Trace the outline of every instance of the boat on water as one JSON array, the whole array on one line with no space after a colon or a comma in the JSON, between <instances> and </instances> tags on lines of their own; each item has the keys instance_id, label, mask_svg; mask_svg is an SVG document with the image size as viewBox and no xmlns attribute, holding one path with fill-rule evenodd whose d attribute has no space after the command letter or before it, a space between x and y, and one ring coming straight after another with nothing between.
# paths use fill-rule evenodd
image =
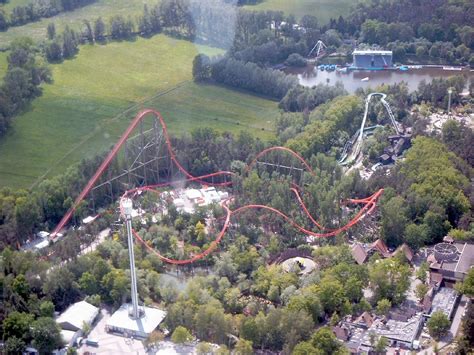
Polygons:
<instances>
[{"instance_id":1,"label":"boat on water","mask_svg":"<svg viewBox=\"0 0 474 355\"><path fill-rule=\"evenodd\" d=\"M410 67L406 66L403 65L399 67L399 70L402 71L407 71L410 69L408 68Z\"/></svg>"},{"instance_id":2,"label":"boat on water","mask_svg":"<svg viewBox=\"0 0 474 355\"><path fill-rule=\"evenodd\" d=\"M336 72L342 73L346 73L348 72L348 68L347 67L343 67L341 68L337 67L336 70Z\"/></svg>"},{"instance_id":3,"label":"boat on water","mask_svg":"<svg viewBox=\"0 0 474 355\"><path fill-rule=\"evenodd\" d=\"M445 66L444 66L443 67L442 69L448 71L462 71L462 67Z\"/></svg>"},{"instance_id":4,"label":"boat on water","mask_svg":"<svg viewBox=\"0 0 474 355\"><path fill-rule=\"evenodd\" d=\"M361 82L365 82L369 81L369 77L364 77L366 78L361 79Z\"/></svg>"}]
</instances>

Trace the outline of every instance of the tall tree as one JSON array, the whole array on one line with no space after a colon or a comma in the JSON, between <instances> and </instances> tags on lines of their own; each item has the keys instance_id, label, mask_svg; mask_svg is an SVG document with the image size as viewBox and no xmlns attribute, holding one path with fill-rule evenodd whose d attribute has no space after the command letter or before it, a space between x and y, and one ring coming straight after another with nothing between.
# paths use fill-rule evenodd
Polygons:
<instances>
[{"instance_id":1,"label":"tall tree","mask_svg":"<svg viewBox=\"0 0 474 355\"><path fill-rule=\"evenodd\" d=\"M105 36L106 30L105 24L101 17L100 17L96 19L94 23L94 38L96 42L102 42L105 40Z\"/></svg>"},{"instance_id":2,"label":"tall tree","mask_svg":"<svg viewBox=\"0 0 474 355\"><path fill-rule=\"evenodd\" d=\"M54 350L62 348L64 344L60 333L60 329L58 325L52 318L46 317L41 317L34 321L31 325L32 343L35 348L41 353L50 353Z\"/></svg>"}]
</instances>

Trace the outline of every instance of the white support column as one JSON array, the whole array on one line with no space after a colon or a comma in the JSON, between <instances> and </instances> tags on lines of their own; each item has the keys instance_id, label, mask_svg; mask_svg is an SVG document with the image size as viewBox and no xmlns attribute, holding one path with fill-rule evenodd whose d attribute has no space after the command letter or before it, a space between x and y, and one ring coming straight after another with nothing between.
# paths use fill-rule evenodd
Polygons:
<instances>
[{"instance_id":1,"label":"white support column","mask_svg":"<svg viewBox=\"0 0 474 355\"><path fill-rule=\"evenodd\" d=\"M131 314L129 314L132 319L139 319L138 301L138 297L137 284L135 264L134 253L134 247L132 231L132 213L133 205L131 199L125 199L122 204L124 211L126 222L127 233L128 241L128 247L130 263L131 287L132 310Z\"/></svg>"}]
</instances>

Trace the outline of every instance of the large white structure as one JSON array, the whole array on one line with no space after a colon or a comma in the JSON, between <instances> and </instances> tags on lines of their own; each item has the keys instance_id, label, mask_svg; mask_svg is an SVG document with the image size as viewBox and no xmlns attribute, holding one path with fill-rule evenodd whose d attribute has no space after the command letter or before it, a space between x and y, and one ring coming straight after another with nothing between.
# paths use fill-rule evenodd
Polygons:
<instances>
[{"instance_id":1,"label":"large white structure","mask_svg":"<svg viewBox=\"0 0 474 355\"><path fill-rule=\"evenodd\" d=\"M392 51L378 50L355 50L353 53L353 68L357 69L370 70L379 70L389 68L393 66L393 63L392 59L393 55Z\"/></svg>"},{"instance_id":2,"label":"large white structure","mask_svg":"<svg viewBox=\"0 0 474 355\"><path fill-rule=\"evenodd\" d=\"M182 190L176 190L170 193L170 195L173 199L173 203L176 207L178 211L183 212L190 213L190 214L194 213L196 207L200 207L207 206L214 203L219 203L229 198L228 192L222 191L217 191L215 187L207 187L200 189L190 188Z\"/></svg>"},{"instance_id":3,"label":"large white structure","mask_svg":"<svg viewBox=\"0 0 474 355\"><path fill-rule=\"evenodd\" d=\"M126 199L122 204L124 214L126 221L126 225L128 241L128 247L130 263L131 287L131 293L132 305L129 316L133 319L138 319L140 316L138 306L138 296L136 274L134 251L132 229L132 219L133 205L131 199Z\"/></svg>"},{"instance_id":4,"label":"large white structure","mask_svg":"<svg viewBox=\"0 0 474 355\"><path fill-rule=\"evenodd\" d=\"M56 319L57 324L60 326L63 339L68 345L73 345L77 338L82 335L82 330L85 324L91 326L99 313L99 309L85 301L81 301L76 303L75 303L68 308Z\"/></svg>"},{"instance_id":5,"label":"large white structure","mask_svg":"<svg viewBox=\"0 0 474 355\"><path fill-rule=\"evenodd\" d=\"M155 308L143 307L139 318L135 319L131 319L129 312L130 304L124 304L107 320L106 329L109 332L118 334L129 337L141 338L145 338L154 331L166 316L166 312Z\"/></svg>"},{"instance_id":6,"label":"large white structure","mask_svg":"<svg viewBox=\"0 0 474 355\"><path fill-rule=\"evenodd\" d=\"M123 304L111 317L106 324L106 331L129 337L147 338L153 330L155 330L162 321L166 315L166 312L154 308L146 307L139 307L138 300L137 280L134 255L132 227L133 207L132 200L126 199L120 203L123 209L123 213L126 223L130 264L131 288L131 294L132 304Z\"/></svg>"}]
</instances>

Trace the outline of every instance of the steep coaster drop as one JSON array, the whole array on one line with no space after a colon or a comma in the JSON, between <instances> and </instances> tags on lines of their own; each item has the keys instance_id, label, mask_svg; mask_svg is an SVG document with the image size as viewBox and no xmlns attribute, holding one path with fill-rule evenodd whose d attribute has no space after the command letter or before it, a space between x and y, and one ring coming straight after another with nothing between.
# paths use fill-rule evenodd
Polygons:
<instances>
[{"instance_id":1,"label":"steep coaster drop","mask_svg":"<svg viewBox=\"0 0 474 355\"><path fill-rule=\"evenodd\" d=\"M387 95L383 93L372 93L367 96L365 103L365 109L363 118L359 129L353 137L347 141L344 147L342 152L341 157L338 162L342 167L349 164L356 160L362 150L364 137L365 134L372 131L376 128L383 127L379 125L367 127L365 127L367 119L370 101L375 96L381 96L381 102L386 110L389 116L391 123L395 130L398 135L402 133L399 127L399 125L396 121L392 111L389 104L385 99Z\"/></svg>"}]
</instances>

